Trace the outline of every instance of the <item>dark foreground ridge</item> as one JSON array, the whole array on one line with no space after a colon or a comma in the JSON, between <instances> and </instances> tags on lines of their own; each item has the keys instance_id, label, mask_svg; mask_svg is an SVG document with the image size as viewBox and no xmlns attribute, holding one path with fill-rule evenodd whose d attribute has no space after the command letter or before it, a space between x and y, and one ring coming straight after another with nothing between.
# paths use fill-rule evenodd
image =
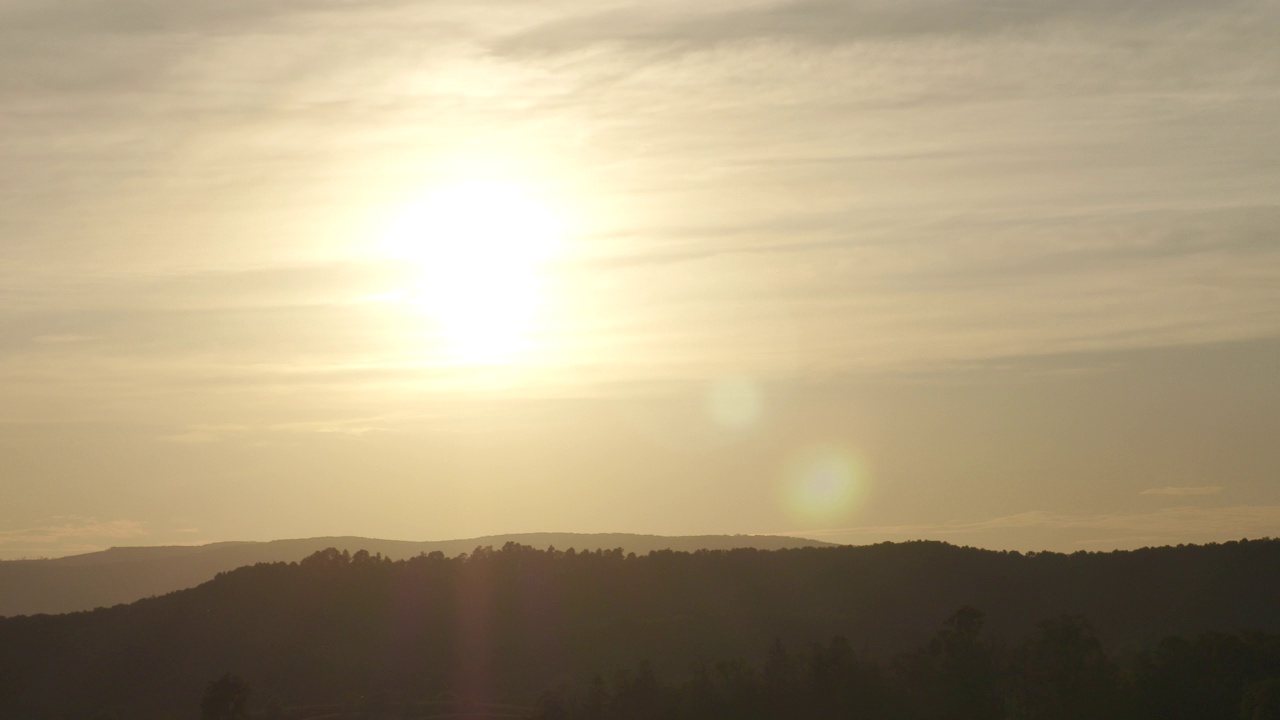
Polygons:
<instances>
[{"instance_id":1,"label":"dark foreground ridge","mask_svg":"<svg viewBox=\"0 0 1280 720\"><path fill-rule=\"evenodd\" d=\"M123 547L55 559L0 561L0 616L65 613L111 606L189 588L212 579L218 573L259 563L295 562L329 547L355 552L361 549L393 559L405 559L438 550L449 558L484 546L501 547L510 542L542 548L615 549L641 554L664 549L683 551L753 548L768 550L832 545L820 541L782 536L748 535L665 536L622 533L524 533L441 541L410 541L349 537L328 537L252 542L224 542L195 546Z\"/></svg>"},{"instance_id":2,"label":"dark foreground ridge","mask_svg":"<svg viewBox=\"0 0 1280 720\"><path fill-rule=\"evenodd\" d=\"M1280 717L1280 635L1260 633L1202 635L1192 640L1170 636L1155 646L1117 658L1106 651L1084 617L1065 615L1042 622L1033 635L1012 646L984 637L982 612L965 606L949 617L928 644L888 660L860 656L842 636L795 654L776 641L758 666L731 661L697 665L685 680L673 683L658 676L648 662L617 672L609 682L597 675L589 683L563 684L542 694L528 720L789 720L845 720L852 718L883 720L1272 720Z\"/></svg>"},{"instance_id":3,"label":"dark foreground ridge","mask_svg":"<svg viewBox=\"0 0 1280 720\"><path fill-rule=\"evenodd\" d=\"M1131 659L1168 636L1183 636L1191 649L1204 633L1280 633L1280 541L1261 540L1107 553L1003 553L928 542L770 551L657 552L641 556L616 551L542 551L513 544L452 559L438 552L397 562L365 552L322 551L297 563L262 564L229 572L196 588L123 606L67 615L0 619L0 718L195 718L211 680L232 672L251 688L259 712L289 719L351 713L381 717L427 717L430 707L531 707L543 697L545 718L575 705L572 690L558 699L543 692L633 668L632 676L668 678L664 697L675 697L698 669L758 663L768 647L833 647L875 667L887 668L945 647L949 631L975 647L1013 646L1044 635L1043 621L1072 616L1104 652ZM1260 668L1270 661L1268 639L1239 640ZM959 672L936 682L957 682L969 666L944 653L928 661ZM1234 680L1221 691L1239 708L1241 686ZM979 608L976 626L963 607ZM630 686L611 681L607 694Z\"/></svg>"}]
</instances>

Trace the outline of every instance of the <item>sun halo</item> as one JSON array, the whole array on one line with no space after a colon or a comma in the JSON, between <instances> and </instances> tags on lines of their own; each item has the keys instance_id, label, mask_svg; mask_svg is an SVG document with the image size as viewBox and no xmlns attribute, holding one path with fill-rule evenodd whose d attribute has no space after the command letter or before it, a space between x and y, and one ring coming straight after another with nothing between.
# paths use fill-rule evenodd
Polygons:
<instances>
[{"instance_id":1,"label":"sun halo","mask_svg":"<svg viewBox=\"0 0 1280 720\"><path fill-rule=\"evenodd\" d=\"M393 224L387 236L386 251L391 256L414 264L417 280L404 296L432 319L452 361L459 364L506 364L532 348L532 335L543 300L543 266L558 253L563 227L561 220L544 204L537 201L515 184L475 181L441 187L407 208Z\"/></svg>"}]
</instances>

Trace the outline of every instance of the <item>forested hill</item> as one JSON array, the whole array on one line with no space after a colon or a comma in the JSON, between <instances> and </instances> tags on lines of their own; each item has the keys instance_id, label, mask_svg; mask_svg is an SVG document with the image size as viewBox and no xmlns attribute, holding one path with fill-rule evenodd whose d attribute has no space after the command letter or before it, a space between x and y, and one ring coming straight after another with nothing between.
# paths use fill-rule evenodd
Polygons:
<instances>
[{"instance_id":1,"label":"forested hill","mask_svg":"<svg viewBox=\"0 0 1280 720\"><path fill-rule=\"evenodd\" d=\"M195 546L125 547L53 559L0 561L0 616L71 612L115 605L196 586L213 578L217 573L263 562L292 562L329 547L354 552L362 549L397 560L437 551L451 557L484 546L500 547L509 542L543 548L612 549L641 553L664 549L683 551L747 548L768 550L831 545L820 541L782 536L750 535L664 536L621 533L525 533L439 541L411 541L348 537L329 537L277 540L266 542L222 542Z\"/></svg>"},{"instance_id":2,"label":"forested hill","mask_svg":"<svg viewBox=\"0 0 1280 720\"><path fill-rule=\"evenodd\" d=\"M1014 640L1031 635L1038 622L1066 614L1086 616L1110 650L1146 645L1167 635L1193 636L1209 631L1280 630L1280 540L1092 554L1004 553L925 542L853 547L651 553L541 551L514 544L450 559L439 552L401 561L327 550L293 564L262 564L229 572L196 588L94 612L0 619L0 718L89 717L105 712L130 717L192 717L208 681L230 670L248 681L260 701L288 707L379 698L392 703L443 696L528 703L546 687L650 660L654 669L672 678L688 672L695 662L757 657L776 638L798 649L842 635L856 651L878 658L920 646L962 605L986 612L986 629L994 638Z\"/></svg>"}]
</instances>

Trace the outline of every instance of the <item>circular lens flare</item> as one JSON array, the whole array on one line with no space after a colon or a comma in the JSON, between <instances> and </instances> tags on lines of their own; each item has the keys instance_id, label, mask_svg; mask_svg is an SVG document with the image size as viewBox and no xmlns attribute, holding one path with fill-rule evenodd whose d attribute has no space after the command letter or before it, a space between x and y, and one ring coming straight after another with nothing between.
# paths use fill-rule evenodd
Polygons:
<instances>
[{"instance_id":1,"label":"circular lens flare","mask_svg":"<svg viewBox=\"0 0 1280 720\"><path fill-rule=\"evenodd\" d=\"M838 519L855 509L866 488L867 474L863 465L855 455L839 447L820 446L807 449L792 457L786 468L783 486L787 510L797 520L805 522L823 522Z\"/></svg>"}]
</instances>

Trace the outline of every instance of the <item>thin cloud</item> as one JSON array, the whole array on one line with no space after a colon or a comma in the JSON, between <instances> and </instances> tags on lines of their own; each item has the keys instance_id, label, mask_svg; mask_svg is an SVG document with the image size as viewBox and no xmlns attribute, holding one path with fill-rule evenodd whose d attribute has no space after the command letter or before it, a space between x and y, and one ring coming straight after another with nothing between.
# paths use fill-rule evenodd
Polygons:
<instances>
[{"instance_id":1,"label":"thin cloud","mask_svg":"<svg viewBox=\"0 0 1280 720\"><path fill-rule=\"evenodd\" d=\"M51 334L49 335L40 335L33 338L32 342L37 345L67 345L75 343L80 343L93 340L93 336L70 334Z\"/></svg>"},{"instance_id":2,"label":"thin cloud","mask_svg":"<svg viewBox=\"0 0 1280 720\"><path fill-rule=\"evenodd\" d=\"M795 530L778 534L795 534L843 542L862 543L890 540L934 539L966 544L1006 547L1021 545L1021 549L1039 550L1051 545L1061 548L1107 545L1111 547L1139 547L1151 543L1210 542L1250 537L1256 538L1280 535L1280 505L1209 507L1191 506L1171 507L1149 512L1130 513L1073 514L1042 511L1028 511L974 522L848 527L813 531ZM1011 543L1009 537L1024 538L1020 543Z\"/></svg>"},{"instance_id":3,"label":"thin cloud","mask_svg":"<svg viewBox=\"0 0 1280 720\"><path fill-rule=\"evenodd\" d=\"M16 530L0 531L0 557L12 559L58 556L98 550L121 541L149 537L151 533L144 523L133 520L121 519L104 521L88 517L69 516L50 518L46 525Z\"/></svg>"},{"instance_id":4,"label":"thin cloud","mask_svg":"<svg viewBox=\"0 0 1280 720\"><path fill-rule=\"evenodd\" d=\"M1182 497L1183 496L1204 496L1220 494L1224 489L1220 486L1178 486L1176 487L1170 487L1154 488L1143 490L1140 494L1145 495L1168 496Z\"/></svg>"},{"instance_id":5,"label":"thin cloud","mask_svg":"<svg viewBox=\"0 0 1280 720\"><path fill-rule=\"evenodd\" d=\"M863 1L827 0L802 0L798 2L757 3L725 10L689 11L686 6L625 7L560 19L511 37L499 49L519 53L563 52L597 44L684 48L762 39L791 39L810 43L837 44L871 40L901 40L925 37L987 37L1001 33L1021 32L1052 25L1093 28L1120 25L1130 28L1163 24L1179 17L1214 17L1219 14L1274 16L1273 7L1249 0L1227 0L1206 12L1205 4L1188 0L1129 0L1123 3L1086 0L1048 0L1014 3L1003 0L979 0L961 3L942 0Z\"/></svg>"}]
</instances>

